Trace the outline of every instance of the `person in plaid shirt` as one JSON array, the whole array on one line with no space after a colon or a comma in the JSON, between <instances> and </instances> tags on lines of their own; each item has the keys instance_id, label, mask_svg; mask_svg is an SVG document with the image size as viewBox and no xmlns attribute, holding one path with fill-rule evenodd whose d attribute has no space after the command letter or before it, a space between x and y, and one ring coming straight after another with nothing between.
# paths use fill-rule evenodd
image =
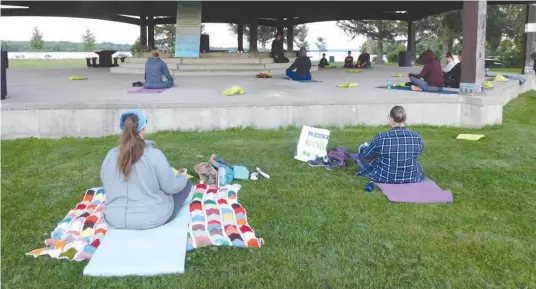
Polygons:
<instances>
[{"instance_id":1,"label":"person in plaid shirt","mask_svg":"<svg viewBox=\"0 0 536 289\"><path fill-rule=\"evenodd\" d=\"M377 134L373 139L370 145L366 143L360 146L359 151L359 159L361 170L357 175L367 177L373 181L379 183L391 183L395 184L408 183L416 183L424 180L425 176L421 167L418 161L418 157L423 153L424 147L423 141L418 133L410 130L405 127L406 115L404 108L400 106L396 106L391 109L389 116L389 121L392 128L391 130Z\"/></svg>"}]
</instances>

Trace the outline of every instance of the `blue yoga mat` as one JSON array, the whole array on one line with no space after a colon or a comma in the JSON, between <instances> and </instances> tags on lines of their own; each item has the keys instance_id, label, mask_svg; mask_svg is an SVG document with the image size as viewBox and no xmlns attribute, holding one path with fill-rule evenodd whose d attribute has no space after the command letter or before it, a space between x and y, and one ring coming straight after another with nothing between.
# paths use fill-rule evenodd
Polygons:
<instances>
[{"instance_id":1,"label":"blue yoga mat","mask_svg":"<svg viewBox=\"0 0 536 289\"><path fill-rule=\"evenodd\" d=\"M443 89L443 90L436 92L428 92L426 91L425 93L445 94L458 94L458 91L447 90ZM396 90L411 91L411 89L412 88L408 87L392 86L391 88L392 90ZM387 86L382 86L380 87L377 88L382 88L387 89Z\"/></svg>"},{"instance_id":2,"label":"blue yoga mat","mask_svg":"<svg viewBox=\"0 0 536 289\"><path fill-rule=\"evenodd\" d=\"M110 228L101 244L92 257L90 261L83 271L83 275L101 277L126 276L132 275L139 276L150 276L164 274L184 274L188 225L190 220L189 209L193 190L192 186L192 191L173 220L163 226L147 230L118 230Z\"/></svg>"}]
</instances>

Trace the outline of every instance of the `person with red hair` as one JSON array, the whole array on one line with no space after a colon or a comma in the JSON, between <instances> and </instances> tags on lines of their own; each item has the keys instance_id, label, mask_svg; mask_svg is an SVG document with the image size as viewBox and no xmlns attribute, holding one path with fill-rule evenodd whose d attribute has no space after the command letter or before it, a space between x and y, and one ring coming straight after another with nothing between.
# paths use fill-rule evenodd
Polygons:
<instances>
[{"instance_id":1,"label":"person with red hair","mask_svg":"<svg viewBox=\"0 0 536 289\"><path fill-rule=\"evenodd\" d=\"M415 91L436 92L441 90L444 84L444 76L441 65L431 50L425 51L423 56L424 62L424 66L422 70L419 74L415 74L411 73L408 75L410 79L411 83L411 89Z\"/></svg>"}]
</instances>

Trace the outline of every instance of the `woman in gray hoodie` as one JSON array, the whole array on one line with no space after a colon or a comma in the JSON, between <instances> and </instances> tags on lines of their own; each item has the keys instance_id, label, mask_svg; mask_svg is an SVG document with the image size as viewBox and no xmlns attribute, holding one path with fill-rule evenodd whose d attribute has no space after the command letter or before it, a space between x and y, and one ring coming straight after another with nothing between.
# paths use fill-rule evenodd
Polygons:
<instances>
[{"instance_id":1,"label":"woman in gray hoodie","mask_svg":"<svg viewBox=\"0 0 536 289\"><path fill-rule=\"evenodd\" d=\"M149 229L163 225L174 217L177 209L181 208L192 189L192 184L184 175L175 176L169 163L163 153L155 147L155 142L144 140L144 136L147 119L144 113L138 109L134 109L122 114L120 121L120 127L123 131L119 146L109 151L101 167L101 177L106 196L104 211L104 219L109 226L118 229Z\"/></svg>"}]
</instances>

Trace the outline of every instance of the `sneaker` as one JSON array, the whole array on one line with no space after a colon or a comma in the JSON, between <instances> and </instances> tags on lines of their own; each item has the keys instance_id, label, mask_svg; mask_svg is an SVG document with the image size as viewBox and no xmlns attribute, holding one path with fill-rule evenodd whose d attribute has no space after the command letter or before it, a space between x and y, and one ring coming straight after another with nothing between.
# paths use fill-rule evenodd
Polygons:
<instances>
[{"instance_id":1,"label":"sneaker","mask_svg":"<svg viewBox=\"0 0 536 289\"><path fill-rule=\"evenodd\" d=\"M257 172L265 178L268 179L270 178L270 175L264 170L258 167L256 167Z\"/></svg>"},{"instance_id":2,"label":"sneaker","mask_svg":"<svg viewBox=\"0 0 536 289\"><path fill-rule=\"evenodd\" d=\"M337 168L340 167L340 161L339 161L335 159L329 159L328 163L324 165L325 168L329 170L332 170Z\"/></svg>"},{"instance_id":3,"label":"sneaker","mask_svg":"<svg viewBox=\"0 0 536 289\"><path fill-rule=\"evenodd\" d=\"M250 179L253 180L258 180L258 172L254 172L250 174Z\"/></svg>"},{"instance_id":4,"label":"sneaker","mask_svg":"<svg viewBox=\"0 0 536 289\"><path fill-rule=\"evenodd\" d=\"M318 158L315 160L308 161L308 163L311 167L315 167L326 166L328 163L329 165L329 159L326 155L325 157L322 157Z\"/></svg>"}]
</instances>

